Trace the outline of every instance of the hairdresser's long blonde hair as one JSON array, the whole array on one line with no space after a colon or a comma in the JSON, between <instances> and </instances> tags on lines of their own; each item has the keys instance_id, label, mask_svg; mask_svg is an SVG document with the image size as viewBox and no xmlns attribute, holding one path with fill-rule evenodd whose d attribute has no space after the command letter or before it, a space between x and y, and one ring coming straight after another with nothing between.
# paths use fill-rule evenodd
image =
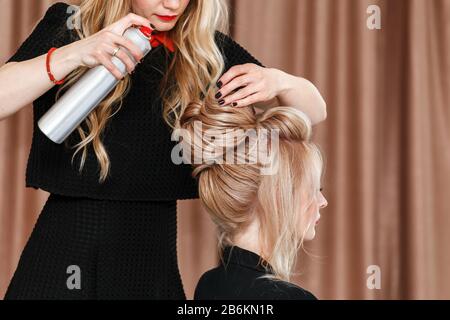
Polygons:
<instances>
[{"instance_id":1,"label":"hairdresser's long blonde hair","mask_svg":"<svg viewBox=\"0 0 450 320\"><path fill-rule=\"evenodd\" d=\"M272 268L273 274L268 273L265 277L287 281L290 281L304 237L312 221L307 212L320 187L323 163L320 148L311 141L312 130L310 120L304 113L293 107L274 107L257 116L253 108L236 108L219 106L215 101L207 99L204 103L190 104L181 117L181 127L183 131L184 150L193 150L184 159L193 165L193 175L199 179L199 192L200 200L218 228L218 248L221 259L225 245L233 246L236 235L241 232L257 217L260 224L260 243L266 250L262 255L262 264L267 267L268 262ZM255 139L256 144L249 143L245 135L235 135L241 137L234 144L223 147L225 141L230 140L229 131L237 129L264 129L268 131L279 130L278 148L274 148L275 144L268 143L268 150L273 163L277 163L272 174L261 174L262 163L255 161L242 164L225 162L227 152L232 152L236 161L236 145L247 144L246 152L261 148L262 140ZM196 150L208 150L200 159L193 157ZM208 131L221 138L217 140L211 138L211 134L204 134ZM252 159L247 152L245 159ZM196 127L195 123L203 125Z\"/></svg>"},{"instance_id":2,"label":"hairdresser's long blonde hair","mask_svg":"<svg viewBox=\"0 0 450 320\"><path fill-rule=\"evenodd\" d=\"M228 19L229 13L225 0L191 0L174 28L170 30L168 35L174 42L176 49L173 59L160 85L160 91L163 103L163 118L170 127L174 128L185 108L192 100L197 101L214 93L214 85L219 78L224 67L223 58L214 38L216 29L228 35L229 29ZM72 164L76 154L83 149L79 170L83 169L89 145L91 142L100 167L99 183L104 182L108 176L110 161L101 139L103 131L109 119L121 108L123 99L130 88L130 79L128 74L117 86L86 119L84 123L88 129L88 133L84 131L81 125L76 129L82 141L71 147L76 149L72 158ZM78 35L82 38L88 37L125 16L132 11L132 0L111 1L107 0L81 0L80 9L72 18L79 19L81 14L81 30L77 30ZM68 76L68 80L61 90L65 90L82 76L89 69L83 67L76 70ZM112 112L113 106L117 106L116 111Z\"/></svg>"}]
</instances>

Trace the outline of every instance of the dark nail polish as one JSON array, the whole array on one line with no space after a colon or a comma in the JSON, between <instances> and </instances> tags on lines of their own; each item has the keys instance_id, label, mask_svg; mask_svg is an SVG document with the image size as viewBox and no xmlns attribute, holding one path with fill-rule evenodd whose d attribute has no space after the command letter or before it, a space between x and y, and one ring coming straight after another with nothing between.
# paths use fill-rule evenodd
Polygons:
<instances>
[{"instance_id":1,"label":"dark nail polish","mask_svg":"<svg viewBox=\"0 0 450 320\"><path fill-rule=\"evenodd\" d=\"M216 99L219 99L222 95L219 91L215 96Z\"/></svg>"},{"instance_id":2,"label":"dark nail polish","mask_svg":"<svg viewBox=\"0 0 450 320\"><path fill-rule=\"evenodd\" d=\"M217 81L217 85L220 89L221 88L223 84L222 83L220 80L218 83Z\"/></svg>"},{"instance_id":3,"label":"dark nail polish","mask_svg":"<svg viewBox=\"0 0 450 320\"><path fill-rule=\"evenodd\" d=\"M150 26L152 29L156 29L156 27L152 24L150 22Z\"/></svg>"},{"instance_id":4,"label":"dark nail polish","mask_svg":"<svg viewBox=\"0 0 450 320\"><path fill-rule=\"evenodd\" d=\"M232 106L234 107L237 106L237 102L233 102Z\"/></svg>"},{"instance_id":5,"label":"dark nail polish","mask_svg":"<svg viewBox=\"0 0 450 320\"><path fill-rule=\"evenodd\" d=\"M224 104L224 100L223 99L219 101L219 104L222 105Z\"/></svg>"}]
</instances>

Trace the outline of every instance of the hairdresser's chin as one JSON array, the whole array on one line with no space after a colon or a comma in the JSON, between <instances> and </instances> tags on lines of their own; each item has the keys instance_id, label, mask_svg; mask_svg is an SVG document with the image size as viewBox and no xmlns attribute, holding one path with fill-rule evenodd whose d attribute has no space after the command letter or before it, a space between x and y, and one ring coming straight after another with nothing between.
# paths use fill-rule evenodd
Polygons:
<instances>
[{"instance_id":1,"label":"hairdresser's chin","mask_svg":"<svg viewBox=\"0 0 450 320\"><path fill-rule=\"evenodd\" d=\"M157 31L168 31L173 29L182 16L183 13L190 2L190 0L167 1L153 0L134 0L132 3L133 12L148 19Z\"/></svg>"}]
</instances>

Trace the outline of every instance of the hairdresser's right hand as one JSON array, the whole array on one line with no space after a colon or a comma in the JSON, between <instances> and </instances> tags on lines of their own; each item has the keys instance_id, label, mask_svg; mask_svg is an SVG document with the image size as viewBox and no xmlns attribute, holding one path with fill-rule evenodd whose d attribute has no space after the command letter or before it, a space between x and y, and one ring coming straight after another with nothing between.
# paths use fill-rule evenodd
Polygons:
<instances>
[{"instance_id":1,"label":"hairdresser's right hand","mask_svg":"<svg viewBox=\"0 0 450 320\"><path fill-rule=\"evenodd\" d=\"M94 67L101 64L105 66L119 81L123 76L119 70L112 62L112 56L115 50L120 46L125 47L131 53L135 60L139 62L143 57L141 50L134 43L122 36L125 30L133 25L137 25L150 26L150 21L143 17L131 13L126 16L96 33L84 39L74 42L69 45L71 54L75 64L79 66ZM135 69L135 64L125 52L124 50L119 50L116 55L126 66L129 74Z\"/></svg>"}]
</instances>

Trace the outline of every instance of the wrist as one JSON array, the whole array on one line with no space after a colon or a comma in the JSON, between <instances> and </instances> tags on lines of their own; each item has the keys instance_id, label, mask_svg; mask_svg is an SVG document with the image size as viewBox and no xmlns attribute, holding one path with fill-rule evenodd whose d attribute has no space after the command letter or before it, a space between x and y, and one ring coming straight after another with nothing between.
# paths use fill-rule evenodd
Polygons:
<instances>
[{"instance_id":1,"label":"wrist","mask_svg":"<svg viewBox=\"0 0 450 320\"><path fill-rule=\"evenodd\" d=\"M61 79L68 75L68 74L80 66L78 59L76 55L70 45L58 48L52 53L50 65L51 70L56 79Z\"/></svg>"},{"instance_id":2,"label":"wrist","mask_svg":"<svg viewBox=\"0 0 450 320\"><path fill-rule=\"evenodd\" d=\"M277 96L281 96L285 95L298 86L296 84L298 80L298 78L283 71L278 69L273 68L273 72L277 73L276 74L276 79L278 79L277 92Z\"/></svg>"}]
</instances>

